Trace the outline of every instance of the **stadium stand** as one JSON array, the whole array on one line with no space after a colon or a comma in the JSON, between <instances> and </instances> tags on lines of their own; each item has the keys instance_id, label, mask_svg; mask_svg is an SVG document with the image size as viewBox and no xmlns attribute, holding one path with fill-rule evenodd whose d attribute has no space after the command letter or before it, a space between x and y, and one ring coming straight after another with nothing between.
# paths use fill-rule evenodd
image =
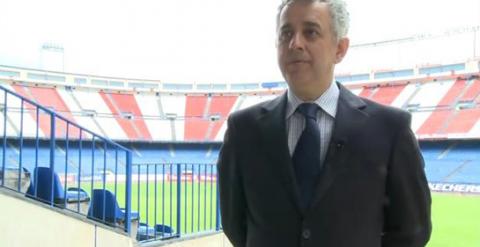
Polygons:
<instances>
[{"instance_id":1,"label":"stadium stand","mask_svg":"<svg viewBox=\"0 0 480 247\"><path fill-rule=\"evenodd\" d=\"M166 134L171 137L162 141L183 141L185 134L185 127L186 105L186 96L181 94L168 94L160 96L160 100L164 115L160 117L169 121L171 127L161 131L168 130L169 134Z\"/></svg>"},{"instance_id":2,"label":"stadium stand","mask_svg":"<svg viewBox=\"0 0 480 247\"><path fill-rule=\"evenodd\" d=\"M230 113L275 97L283 91L269 91L254 93L231 93L231 95L215 94L178 94L155 92L136 92L132 91L110 92L88 88L78 88L44 85L24 85L4 83L7 88L13 88L18 93L41 103L63 115L73 122L89 127L93 132L106 135L111 139L122 141L166 142L185 141L190 142L221 141L226 127L224 122ZM399 107L412 112L412 128L420 139L450 135L462 135L466 138L480 137L480 113L477 96L480 92L480 81L475 77L464 75L455 75L448 78L434 78L429 80L413 82L409 81L367 85L349 85L354 93L383 104ZM20 112L10 112L8 116L8 136L18 136ZM33 112L27 107L24 113L24 126L34 126L36 120ZM40 114L40 137L50 134L48 119ZM65 126L58 125L56 136L65 135ZM23 136L33 137L37 134L28 127ZM10 104L19 109L20 100L13 100ZM78 135L78 131L72 130L70 135Z\"/></svg>"},{"instance_id":3,"label":"stadium stand","mask_svg":"<svg viewBox=\"0 0 480 247\"><path fill-rule=\"evenodd\" d=\"M133 151L133 163L171 162L176 163L215 163L226 128L226 120L229 114L275 97L285 91L285 82L237 84L222 84L222 88L213 89L212 85L188 84L188 90L184 90L181 84L174 84L183 89L181 91L159 82L157 86L146 88L128 88L129 83L124 83L122 87L96 86L93 80L85 78L81 85L75 83L76 75L65 74L65 84L39 79L23 78L29 69L5 67L0 77L2 86L13 89L18 93L55 110L69 119L113 140L119 141ZM375 73L343 76L337 77L346 79L345 84L356 94L379 103L402 108L412 113L412 129L420 140L425 157L429 180L433 182L450 182L479 183L468 176L469 172L479 172L477 158L472 158L471 147L467 148L462 140L480 140L480 98L479 61L471 61L464 64L458 64L379 72ZM6 155L12 164L18 163L18 135L20 112L10 112L7 117L7 133L9 137ZM23 125L28 126L35 126L35 115L27 110L23 114ZM40 116L40 125L39 138L49 134L49 127ZM28 154L32 152L34 143L26 139L24 146L27 160L33 162ZM77 157L72 157L66 170L78 169ZM32 138L37 134L30 127L22 135ZM48 147L48 143L41 141L39 152L42 153ZM91 167L86 166L81 169L86 174L91 173ZM95 146L94 151L101 155L103 147ZM18 108L21 102L13 100L10 104ZM64 149L65 143L56 143L59 150ZM59 126L57 134L61 136L65 131ZM64 173L60 165L56 172ZM107 155L107 160L112 159L113 155ZM112 171L113 167L107 165L107 169Z\"/></svg>"},{"instance_id":4,"label":"stadium stand","mask_svg":"<svg viewBox=\"0 0 480 247\"><path fill-rule=\"evenodd\" d=\"M186 96L186 105L185 120L186 118L185 127L185 134L184 141L205 141L205 133L207 133L209 122L207 117L208 111L209 106L211 102L207 96Z\"/></svg>"},{"instance_id":5,"label":"stadium stand","mask_svg":"<svg viewBox=\"0 0 480 247\"><path fill-rule=\"evenodd\" d=\"M32 87L25 87L14 85L13 87L17 93L38 103L50 109L54 109L65 117L70 121L75 122L72 116L71 112L59 94L54 88ZM50 133L50 124L49 119L47 115L41 114L40 116L39 123L43 133L48 136ZM66 130L64 125L59 124L56 129L56 135L59 136L65 135ZM78 131L71 135L78 135ZM28 107L31 109L33 107Z\"/></svg>"},{"instance_id":6,"label":"stadium stand","mask_svg":"<svg viewBox=\"0 0 480 247\"><path fill-rule=\"evenodd\" d=\"M224 84L220 87L204 84L179 84L150 82L148 87L142 87L128 79L91 78L80 75L44 72L45 76L31 78L31 70L0 66L0 85L63 116L64 120L56 122L55 131L51 131L51 117L26 101L13 97L4 102L0 93L0 129L5 132L0 158L5 163L0 182L5 187L23 193L28 186L27 195L62 210L73 212L101 223L121 228L137 241L165 240L169 238L221 230L216 199L216 163L226 129L228 115L256 104L276 97L285 91L285 82L275 82L236 84ZM412 129L418 138L425 162L425 169L431 190L480 193L480 161L480 96L480 62L476 61L475 66L437 66L404 70L375 72L344 76L346 86L355 94L382 104L404 109L412 114ZM118 204L132 212L126 215ZM469 71L465 69L477 66L477 70ZM49 78L63 77L61 82ZM123 154L119 156L118 147L122 148ZM54 143L49 137L55 133ZM99 86L99 81L108 82ZM81 130L81 126L91 131Z\"/></svg>"},{"instance_id":7,"label":"stadium stand","mask_svg":"<svg viewBox=\"0 0 480 247\"><path fill-rule=\"evenodd\" d=\"M136 100L135 99L132 94L125 94L109 93L99 92L102 98L108 106L110 111L112 112L115 118L127 135L129 139L134 140L151 140L151 136L146 126Z\"/></svg>"},{"instance_id":8,"label":"stadium stand","mask_svg":"<svg viewBox=\"0 0 480 247\"><path fill-rule=\"evenodd\" d=\"M474 141L458 140L456 141L425 141L420 143L426 166L426 172L429 182L436 183L452 183L475 184L480 184L480 156L478 152L480 145L480 141Z\"/></svg>"},{"instance_id":9,"label":"stadium stand","mask_svg":"<svg viewBox=\"0 0 480 247\"><path fill-rule=\"evenodd\" d=\"M210 140L217 139L218 134L226 119L232 110L232 108L237 100L237 96L212 96L211 99L211 103L208 114L213 121L211 121L205 137L205 139ZM222 138L223 136L219 137Z\"/></svg>"},{"instance_id":10,"label":"stadium stand","mask_svg":"<svg viewBox=\"0 0 480 247\"><path fill-rule=\"evenodd\" d=\"M98 127L97 129L102 131L96 133L105 135L112 139L123 140L129 139L127 135L116 120L113 114L101 96L98 90L82 90L72 89L72 95L74 102L78 102L78 105L82 111L79 115L83 115L91 117Z\"/></svg>"},{"instance_id":11,"label":"stadium stand","mask_svg":"<svg viewBox=\"0 0 480 247\"><path fill-rule=\"evenodd\" d=\"M105 135L105 133L101 126L100 126L96 117L96 112L86 110L82 108L82 106L76 97L72 89L67 87L61 87L56 89L58 93L65 103L69 108L72 113L73 117L78 124L96 133L100 134ZM80 91L79 89L74 91Z\"/></svg>"},{"instance_id":12,"label":"stadium stand","mask_svg":"<svg viewBox=\"0 0 480 247\"><path fill-rule=\"evenodd\" d=\"M406 85L404 84L402 85L396 85L379 87L377 91L375 93L370 99L371 99L379 103L387 105L391 105L393 102L404 89Z\"/></svg>"},{"instance_id":13,"label":"stadium stand","mask_svg":"<svg viewBox=\"0 0 480 247\"><path fill-rule=\"evenodd\" d=\"M457 80L454 84L445 95L435 108L433 112L417 131L417 134L430 134L436 133L441 131L447 122L446 122L453 113L452 107L456 104L458 98L464 91L466 87L464 80Z\"/></svg>"},{"instance_id":14,"label":"stadium stand","mask_svg":"<svg viewBox=\"0 0 480 247\"><path fill-rule=\"evenodd\" d=\"M142 116L148 130L153 140L159 140L163 141L172 139L173 130L169 119L163 119L165 115L160 97L153 94L149 95L143 94L135 94L134 96L140 110L140 114L135 117Z\"/></svg>"}]
</instances>

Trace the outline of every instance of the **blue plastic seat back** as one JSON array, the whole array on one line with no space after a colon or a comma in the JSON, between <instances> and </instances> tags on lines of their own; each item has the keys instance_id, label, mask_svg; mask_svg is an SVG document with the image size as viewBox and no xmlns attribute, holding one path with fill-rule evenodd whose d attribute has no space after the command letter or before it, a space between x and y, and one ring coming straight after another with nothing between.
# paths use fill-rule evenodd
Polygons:
<instances>
[{"instance_id":1,"label":"blue plastic seat back","mask_svg":"<svg viewBox=\"0 0 480 247\"><path fill-rule=\"evenodd\" d=\"M36 190L36 198L48 203L53 200L56 204L64 202L64 189L57 174L48 167L38 167L34 169L34 174L32 177L33 181L30 185L27 191L27 195L34 197L35 195L35 188ZM53 183L53 196L52 193L52 181Z\"/></svg>"},{"instance_id":2,"label":"blue plastic seat back","mask_svg":"<svg viewBox=\"0 0 480 247\"><path fill-rule=\"evenodd\" d=\"M94 189L93 191L92 200L89 209L88 216L100 220L104 220L108 223L115 224L118 220L122 220L124 215L120 209L113 193L107 190L99 189Z\"/></svg>"},{"instance_id":3,"label":"blue plastic seat back","mask_svg":"<svg viewBox=\"0 0 480 247\"><path fill-rule=\"evenodd\" d=\"M174 232L172 227L171 227L167 225L157 224L156 226L155 224L155 229L157 233L170 234L172 234Z\"/></svg>"}]
</instances>

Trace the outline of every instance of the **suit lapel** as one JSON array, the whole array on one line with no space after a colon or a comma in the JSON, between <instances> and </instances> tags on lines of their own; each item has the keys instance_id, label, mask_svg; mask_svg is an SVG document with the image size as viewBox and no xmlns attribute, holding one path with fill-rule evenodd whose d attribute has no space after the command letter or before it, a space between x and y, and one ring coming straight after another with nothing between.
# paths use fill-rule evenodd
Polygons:
<instances>
[{"instance_id":1,"label":"suit lapel","mask_svg":"<svg viewBox=\"0 0 480 247\"><path fill-rule=\"evenodd\" d=\"M349 139L351 135L361 130L364 123L368 116L368 114L361 110L367 105L357 96L353 94L347 89L340 84L338 84L340 92L333 132L321 173L320 173L313 200L310 209L313 209L329 189L338 174L348 169L348 164L349 150L353 147L349 146Z\"/></svg>"},{"instance_id":2,"label":"suit lapel","mask_svg":"<svg viewBox=\"0 0 480 247\"><path fill-rule=\"evenodd\" d=\"M361 130L364 123L369 115L361 110L366 106L362 100L340 84L339 83L340 93L334 127L327 153L315 192L310 211L318 203L328 190L338 174L348 169L349 141L351 134ZM299 197L293 166L289 152L288 145L288 139L285 121L285 112L287 101L286 93L263 106L262 111L262 115L258 119L263 149L267 154L271 162L267 162L272 166L272 171L277 172L281 181L292 200L298 211L303 215L299 202Z\"/></svg>"},{"instance_id":3,"label":"suit lapel","mask_svg":"<svg viewBox=\"0 0 480 247\"><path fill-rule=\"evenodd\" d=\"M262 142L262 147L267 154L270 161L272 161L267 163L272 166L272 171L278 172L279 177L287 192L290 196L296 208L300 211L299 196L297 189L293 167L288 147L288 138L286 128L285 112L287 101L287 96L286 93L270 102L262 108L263 114L260 116L259 123Z\"/></svg>"}]
</instances>

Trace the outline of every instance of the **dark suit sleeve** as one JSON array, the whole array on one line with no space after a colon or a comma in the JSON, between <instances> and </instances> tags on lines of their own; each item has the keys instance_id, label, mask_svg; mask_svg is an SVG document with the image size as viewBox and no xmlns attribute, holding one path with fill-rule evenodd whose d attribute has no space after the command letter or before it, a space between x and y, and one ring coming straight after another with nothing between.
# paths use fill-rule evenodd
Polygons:
<instances>
[{"instance_id":1,"label":"dark suit sleeve","mask_svg":"<svg viewBox=\"0 0 480 247\"><path fill-rule=\"evenodd\" d=\"M385 216L384 231L382 242L382 247L418 247L425 246L430 237L431 231L431 215L430 211L431 205L431 198L424 170L424 162L416 139L410 128L410 115L407 115L407 123L397 134L395 140L390 161L387 180L387 198L385 210Z\"/></svg>"},{"instance_id":2,"label":"dark suit sleeve","mask_svg":"<svg viewBox=\"0 0 480 247\"><path fill-rule=\"evenodd\" d=\"M235 142L237 142L236 137L235 128L230 117L228 121L228 127L224 138L224 142L220 152L220 154L217 166L219 179L220 204L222 220L223 230L230 241L235 247L244 247L246 240L246 215L245 211L246 206L241 179L241 174L238 168L238 148Z\"/></svg>"}]
</instances>

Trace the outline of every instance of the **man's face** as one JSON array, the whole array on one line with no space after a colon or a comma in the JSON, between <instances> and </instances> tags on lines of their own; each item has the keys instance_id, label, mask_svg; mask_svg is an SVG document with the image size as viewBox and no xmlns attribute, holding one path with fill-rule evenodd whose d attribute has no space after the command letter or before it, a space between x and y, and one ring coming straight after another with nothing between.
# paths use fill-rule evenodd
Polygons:
<instances>
[{"instance_id":1,"label":"man's face","mask_svg":"<svg viewBox=\"0 0 480 247\"><path fill-rule=\"evenodd\" d=\"M285 6L280 14L277 31L278 35L277 43L278 61L280 69L291 90L299 97L305 100L313 100L320 96L329 86L333 79L334 66L342 60L348 48L348 38L343 38L338 41L332 28L331 17L327 4L318 2L309 3L305 1L298 1Z\"/></svg>"}]
</instances>

